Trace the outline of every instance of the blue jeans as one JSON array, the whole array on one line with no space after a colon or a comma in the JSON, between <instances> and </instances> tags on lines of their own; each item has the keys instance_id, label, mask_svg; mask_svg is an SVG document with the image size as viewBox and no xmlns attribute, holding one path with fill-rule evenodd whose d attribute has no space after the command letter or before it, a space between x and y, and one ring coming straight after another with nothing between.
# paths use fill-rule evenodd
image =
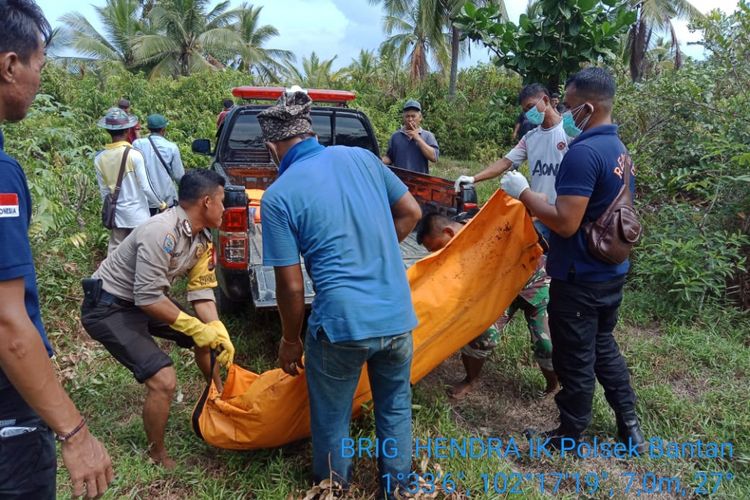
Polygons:
<instances>
[{"instance_id":1,"label":"blue jeans","mask_svg":"<svg viewBox=\"0 0 750 500\"><path fill-rule=\"evenodd\" d=\"M393 485L398 474L406 479L411 469L412 455L410 372L413 348L411 332L397 335L354 341L330 343L323 329L319 329L315 338L310 331L305 340L305 367L310 405L313 454L313 478L316 483L327 478L332 474L334 479L347 485L351 478L352 461L342 448L343 439L350 437L350 424L353 399L363 365L367 363L369 380L373 396L376 430L376 436L381 444L389 437L388 453L379 453L378 464L381 477L389 473Z\"/></svg>"}]
</instances>

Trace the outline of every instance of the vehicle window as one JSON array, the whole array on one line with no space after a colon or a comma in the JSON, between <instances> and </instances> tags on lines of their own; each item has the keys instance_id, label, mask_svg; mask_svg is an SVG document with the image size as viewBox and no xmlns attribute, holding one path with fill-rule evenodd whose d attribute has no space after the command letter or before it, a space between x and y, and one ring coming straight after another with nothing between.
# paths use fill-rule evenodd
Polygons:
<instances>
[{"instance_id":1,"label":"vehicle window","mask_svg":"<svg viewBox=\"0 0 750 500\"><path fill-rule=\"evenodd\" d=\"M232 126L232 130L228 140L228 150L245 149L265 149L265 145L262 137L262 133L256 114L242 114L237 117Z\"/></svg>"},{"instance_id":2,"label":"vehicle window","mask_svg":"<svg viewBox=\"0 0 750 500\"><path fill-rule=\"evenodd\" d=\"M313 113L312 116L312 124L313 130L318 136L319 143L325 146L328 146L332 145L331 118L329 114L322 115Z\"/></svg>"},{"instance_id":3,"label":"vehicle window","mask_svg":"<svg viewBox=\"0 0 750 500\"><path fill-rule=\"evenodd\" d=\"M337 115L336 120L336 139L335 143L338 145L353 146L361 147L373 151L373 145L368 133L362 121L356 117Z\"/></svg>"}]
</instances>

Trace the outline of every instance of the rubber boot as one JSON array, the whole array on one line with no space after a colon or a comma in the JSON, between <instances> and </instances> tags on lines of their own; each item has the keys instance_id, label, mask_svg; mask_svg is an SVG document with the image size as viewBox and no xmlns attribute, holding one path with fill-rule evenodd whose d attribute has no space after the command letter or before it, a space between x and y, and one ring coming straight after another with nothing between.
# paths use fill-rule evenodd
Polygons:
<instances>
[{"instance_id":1,"label":"rubber boot","mask_svg":"<svg viewBox=\"0 0 750 500\"><path fill-rule=\"evenodd\" d=\"M633 446L641 456L647 452L647 443L642 433L638 419L634 411L624 413L616 414L617 431L619 440L629 446Z\"/></svg>"}]
</instances>

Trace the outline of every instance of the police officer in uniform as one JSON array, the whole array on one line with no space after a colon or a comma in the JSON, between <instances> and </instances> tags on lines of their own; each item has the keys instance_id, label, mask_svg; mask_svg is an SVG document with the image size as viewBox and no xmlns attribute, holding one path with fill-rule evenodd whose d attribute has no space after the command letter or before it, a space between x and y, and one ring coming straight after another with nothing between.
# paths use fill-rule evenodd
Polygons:
<instances>
[{"instance_id":1,"label":"police officer in uniform","mask_svg":"<svg viewBox=\"0 0 750 500\"><path fill-rule=\"evenodd\" d=\"M159 348L152 336L168 339L185 348L194 348L196 363L208 381L212 377L220 388L221 382L216 371L211 375L210 349L223 349L216 359L226 367L233 362L234 349L226 329L218 317L212 289L217 285L212 262L212 247L209 229L220 226L223 212L224 180L218 173L208 170L194 170L181 179L179 190L179 205L156 216L136 228L101 264L91 278L83 281L85 295L81 313L82 324L91 337L99 342L148 389L143 411L144 425L149 445L149 456L157 463L171 469L176 464L168 455L164 442L164 432L176 383L176 376L170 357ZM183 311L167 295L173 280L188 275L187 298L194 308L197 318Z\"/></svg>"}]
</instances>

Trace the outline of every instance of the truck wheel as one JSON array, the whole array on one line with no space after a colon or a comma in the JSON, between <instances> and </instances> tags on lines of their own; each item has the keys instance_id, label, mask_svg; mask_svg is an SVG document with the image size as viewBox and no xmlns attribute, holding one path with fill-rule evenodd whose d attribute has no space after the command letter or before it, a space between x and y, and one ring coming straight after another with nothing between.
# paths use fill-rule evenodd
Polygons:
<instances>
[{"instance_id":1,"label":"truck wheel","mask_svg":"<svg viewBox=\"0 0 750 500\"><path fill-rule=\"evenodd\" d=\"M230 315L235 315L241 313L242 311L250 308L249 302L241 302L230 299L224 294L220 287L217 287L215 293L217 308L219 313L223 315L227 314Z\"/></svg>"}]
</instances>

